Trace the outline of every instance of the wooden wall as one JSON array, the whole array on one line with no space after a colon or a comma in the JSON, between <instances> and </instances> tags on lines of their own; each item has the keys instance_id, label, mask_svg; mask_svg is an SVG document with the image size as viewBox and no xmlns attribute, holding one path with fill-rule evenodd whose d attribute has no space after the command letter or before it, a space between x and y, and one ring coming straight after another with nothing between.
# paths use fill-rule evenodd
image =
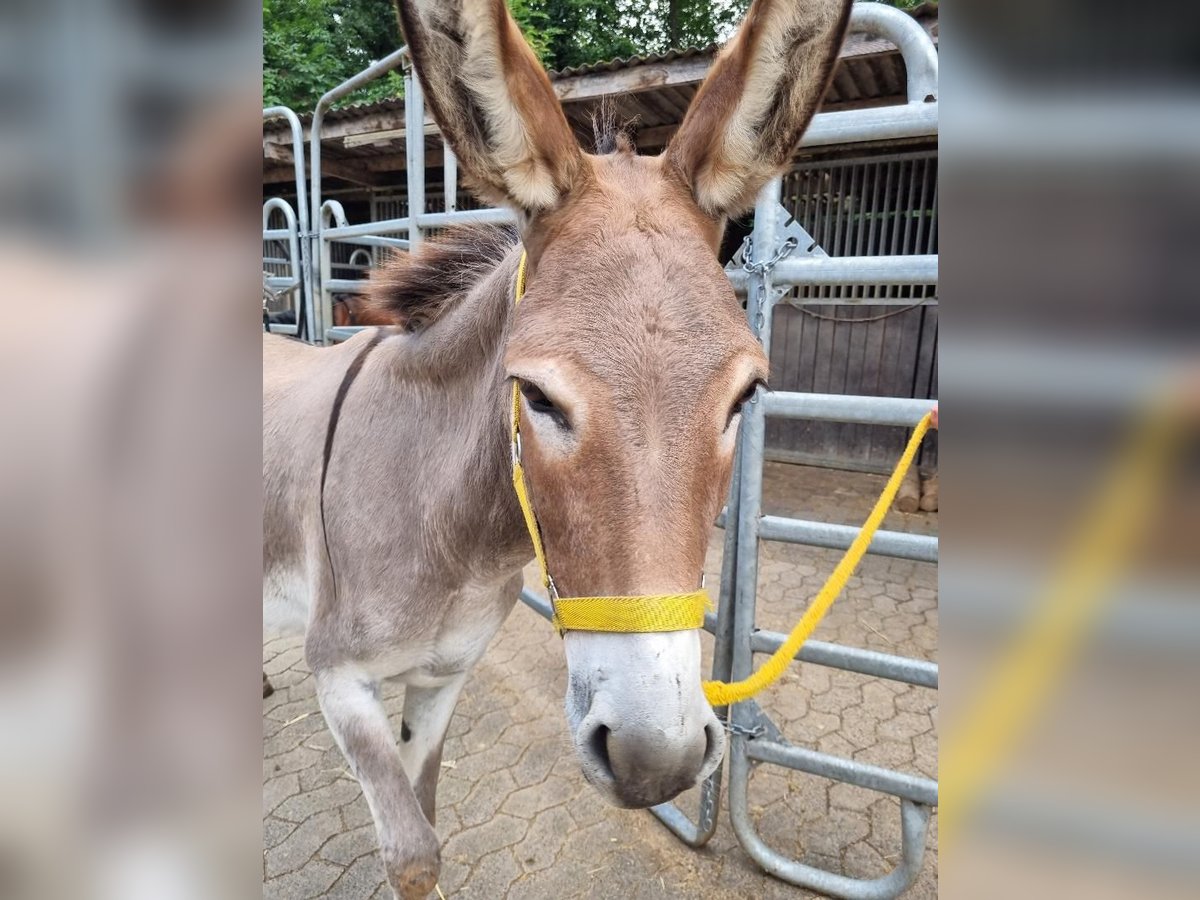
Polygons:
<instances>
[{"instance_id":1,"label":"wooden wall","mask_svg":"<svg viewBox=\"0 0 1200 900\"><path fill-rule=\"evenodd\" d=\"M937 305L920 305L920 301L936 298L936 286L894 287L875 285L844 288L811 288L794 291L789 300L806 300L802 306L782 304L776 309L771 352L771 387L778 390L927 398L937 396ZM880 156L808 162L784 178L783 203L829 256L937 253L937 166L936 149ZM770 457L873 471L890 471L907 437L904 429L829 423L768 421L767 446ZM936 466L936 438L927 439L920 462L927 467ZM872 304L871 300L888 299L895 305ZM823 299L844 301L840 304L815 302Z\"/></svg>"}]
</instances>

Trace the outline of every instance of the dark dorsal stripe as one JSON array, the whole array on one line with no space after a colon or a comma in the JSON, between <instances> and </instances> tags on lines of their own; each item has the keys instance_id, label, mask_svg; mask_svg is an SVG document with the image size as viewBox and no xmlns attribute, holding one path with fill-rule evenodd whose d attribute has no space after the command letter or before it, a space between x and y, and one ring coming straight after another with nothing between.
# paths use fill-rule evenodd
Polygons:
<instances>
[{"instance_id":1,"label":"dark dorsal stripe","mask_svg":"<svg viewBox=\"0 0 1200 900\"><path fill-rule=\"evenodd\" d=\"M388 333L382 328L377 328L369 341L358 353L346 371L340 384L332 405L325 438L319 497L319 510L324 542L333 586L334 601L337 601L337 583L329 543L325 515L325 488L334 440L342 408L350 387L361 370L368 355L382 340Z\"/></svg>"}]
</instances>

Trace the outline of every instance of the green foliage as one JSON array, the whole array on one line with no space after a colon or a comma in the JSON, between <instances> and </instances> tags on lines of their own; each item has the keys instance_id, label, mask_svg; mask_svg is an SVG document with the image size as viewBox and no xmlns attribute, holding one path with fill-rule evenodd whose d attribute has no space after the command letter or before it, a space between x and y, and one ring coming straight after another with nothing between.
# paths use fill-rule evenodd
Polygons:
<instances>
[{"instance_id":1,"label":"green foliage","mask_svg":"<svg viewBox=\"0 0 1200 900\"><path fill-rule=\"evenodd\" d=\"M321 94L401 46L395 11L391 0L263 0L263 104L284 104L302 113L313 108ZM351 95L344 103L365 102L402 94L402 77L394 72Z\"/></svg>"},{"instance_id":2,"label":"green foliage","mask_svg":"<svg viewBox=\"0 0 1200 900\"><path fill-rule=\"evenodd\" d=\"M702 46L725 38L747 7L749 0L513 0L510 5L516 18L542 60L548 68L559 69L628 56L661 53L673 47Z\"/></svg>"},{"instance_id":3,"label":"green foliage","mask_svg":"<svg viewBox=\"0 0 1200 900\"><path fill-rule=\"evenodd\" d=\"M552 70L630 56L661 53L673 48L700 46L727 39L749 4L749 0L509 0L510 9L542 62ZM263 0L263 91L265 104L285 104L300 112L311 110L321 94L402 45L392 0ZM343 104L367 102L402 95L402 77L394 72L351 95ZM923 0L882 0L904 9L916 8Z\"/></svg>"}]
</instances>

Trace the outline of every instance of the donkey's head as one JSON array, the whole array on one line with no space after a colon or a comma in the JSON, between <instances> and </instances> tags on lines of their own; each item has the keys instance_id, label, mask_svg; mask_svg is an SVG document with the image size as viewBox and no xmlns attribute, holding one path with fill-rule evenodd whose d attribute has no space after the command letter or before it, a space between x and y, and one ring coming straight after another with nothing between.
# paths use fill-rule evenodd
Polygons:
<instances>
[{"instance_id":1,"label":"donkey's head","mask_svg":"<svg viewBox=\"0 0 1200 900\"><path fill-rule=\"evenodd\" d=\"M749 210L759 189L787 164L828 83L845 28L848 0L756 0L740 30L722 52L666 151L659 157L637 156L620 137L601 142L597 155L583 152L540 65L501 0L400 0L401 24L430 109L479 195L516 209L528 258L527 292L511 322L505 356L506 372L521 385L523 460L552 575L561 596L642 595L695 591L699 585L709 530L728 489L740 411L767 376L767 361L715 256L726 218ZM713 771L723 753L723 733L701 690L700 638L695 630L644 634L567 632L567 712L585 776L616 804L642 807L665 801Z\"/></svg>"}]
</instances>

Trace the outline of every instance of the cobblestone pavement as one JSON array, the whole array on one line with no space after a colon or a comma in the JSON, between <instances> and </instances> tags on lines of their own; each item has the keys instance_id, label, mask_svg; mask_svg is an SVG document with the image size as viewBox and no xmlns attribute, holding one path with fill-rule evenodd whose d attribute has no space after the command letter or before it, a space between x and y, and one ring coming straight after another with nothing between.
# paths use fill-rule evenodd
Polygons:
<instances>
[{"instance_id":1,"label":"cobblestone pavement","mask_svg":"<svg viewBox=\"0 0 1200 900\"><path fill-rule=\"evenodd\" d=\"M718 833L701 852L683 846L647 812L609 808L584 781L569 745L563 710L566 670L560 645L547 622L519 603L467 684L449 730L438 794L437 828L444 849L440 887L447 898L789 898L810 895L763 874L736 844L723 803ZM321 718L299 638L267 637L263 650L264 667L277 691L264 701L264 897L288 900L316 897L390 900L367 805ZM779 684L759 698L791 742L852 758L937 777L937 694L932 691L797 663ZM878 877L899 860L900 832L898 800L777 767L761 766L751 778L750 812L767 844L794 858L855 877ZM938 623L936 566L870 556L817 632L816 638L928 659L936 659ZM768 463L764 491L768 513L792 514L834 522L861 523L883 484L883 477ZM838 553L769 543L761 552L759 626L787 632L833 566ZM907 898L937 897L937 817L934 813L923 870ZM936 514L892 514L884 527L925 533L936 530ZM383 695L397 733L404 688L386 684ZM721 532L714 531L707 563L709 585L718 584ZM679 801L694 815L695 790Z\"/></svg>"}]
</instances>

